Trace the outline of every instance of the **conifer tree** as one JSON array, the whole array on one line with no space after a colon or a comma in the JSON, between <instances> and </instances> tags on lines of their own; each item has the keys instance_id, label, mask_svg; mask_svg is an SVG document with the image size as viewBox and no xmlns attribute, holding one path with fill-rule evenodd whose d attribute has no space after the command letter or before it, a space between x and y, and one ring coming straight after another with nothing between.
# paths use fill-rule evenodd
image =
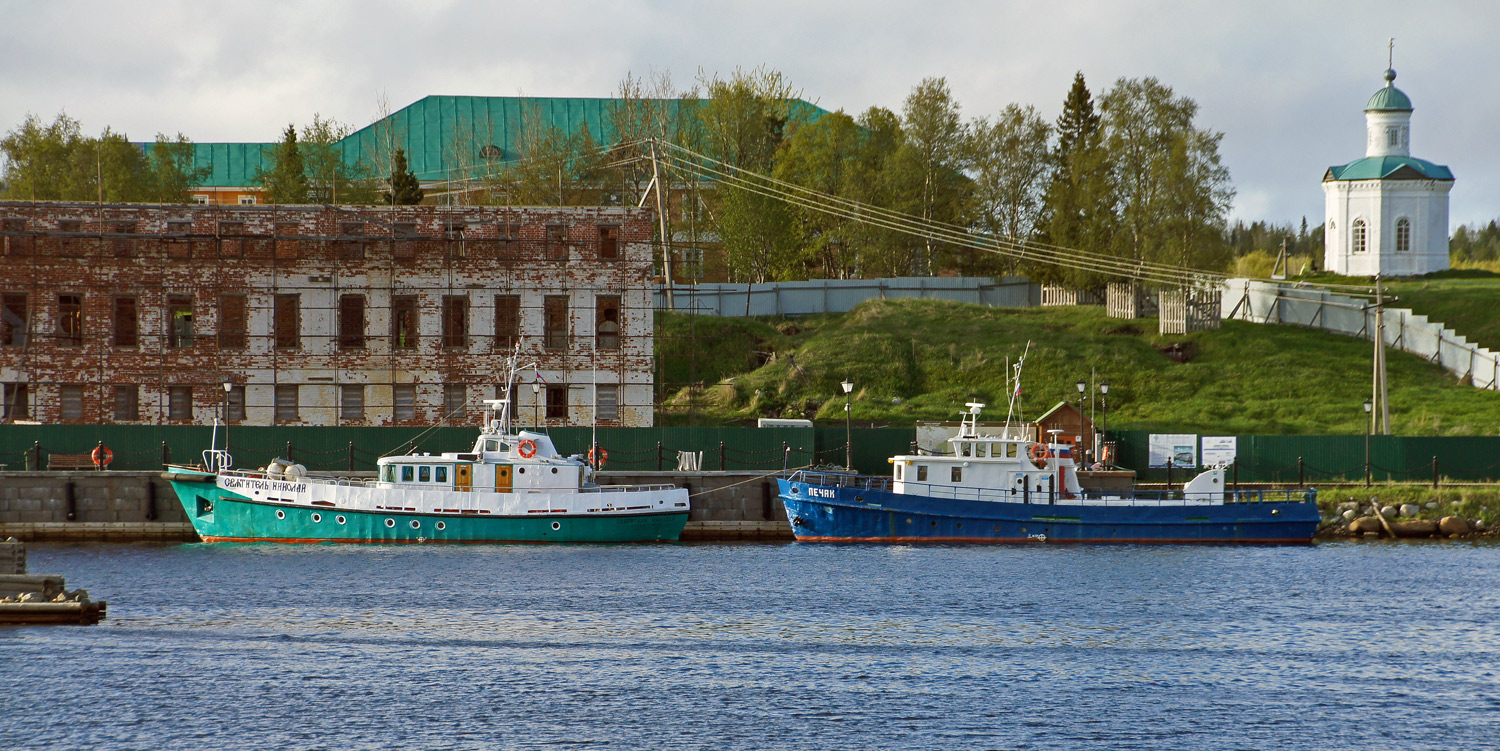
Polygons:
<instances>
[{"instance_id":1,"label":"conifer tree","mask_svg":"<svg viewBox=\"0 0 1500 751\"><path fill-rule=\"evenodd\" d=\"M393 205L414 205L423 201L424 193L415 174L411 171L404 150L397 148L394 154L392 172L389 180L390 184L390 190L386 195L387 202Z\"/></svg>"},{"instance_id":2,"label":"conifer tree","mask_svg":"<svg viewBox=\"0 0 1500 751\"><path fill-rule=\"evenodd\" d=\"M256 181L263 186L268 202L275 204L305 204L308 200L308 186L303 158L298 144L295 126L289 124L280 143L268 150L267 156L273 165L270 171L257 168Z\"/></svg>"},{"instance_id":3,"label":"conifer tree","mask_svg":"<svg viewBox=\"0 0 1500 751\"><path fill-rule=\"evenodd\" d=\"M1100 115L1096 111L1082 72L1077 72L1056 125L1058 139L1053 155L1054 168L1045 201L1045 217L1041 223L1046 242L1077 252L1078 259L1086 262L1089 256L1108 252L1115 221L1115 204L1108 155L1104 147ZM1029 270L1039 282L1063 282L1078 288L1097 287L1107 280L1097 275L1050 265L1036 265Z\"/></svg>"}]
</instances>

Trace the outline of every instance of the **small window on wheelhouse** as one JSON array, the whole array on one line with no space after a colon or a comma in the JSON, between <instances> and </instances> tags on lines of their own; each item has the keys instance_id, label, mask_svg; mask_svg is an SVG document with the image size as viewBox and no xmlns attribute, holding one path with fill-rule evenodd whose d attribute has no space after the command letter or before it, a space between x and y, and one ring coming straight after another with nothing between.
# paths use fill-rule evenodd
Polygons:
<instances>
[{"instance_id":1,"label":"small window on wheelhouse","mask_svg":"<svg viewBox=\"0 0 1500 751\"><path fill-rule=\"evenodd\" d=\"M959 445L959 455L963 457L971 457L971 448L972 444L968 442L961 442Z\"/></svg>"},{"instance_id":2,"label":"small window on wheelhouse","mask_svg":"<svg viewBox=\"0 0 1500 751\"><path fill-rule=\"evenodd\" d=\"M395 477L394 466L390 465L382 466L382 481L387 482L395 482Z\"/></svg>"},{"instance_id":3,"label":"small window on wheelhouse","mask_svg":"<svg viewBox=\"0 0 1500 751\"><path fill-rule=\"evenodd\" d=\"M403 466L401 469L401 481L408 483L413 481L414 474L412 466Z\"/></svg>"},{"instance_id":4,"label":"small window on wheelhouse","mask_svg":"<svg viewBox=\"0 0 1500 751\"><path fill-rule=\"evenodd\" d=\"M951 467L951 482L957 483L962 481L962 468L957 466Z\"/></svg>"},{"instance_id":5,"label":"small window on wheelhouse","mask_svg":"<svg viewBox=\"0 0 1500 751\"><path fill-rule=\"evenodd\" d=\"M418 478L420 482L431 482L431 467L427 466L421 466L419 469L419 476Z\"/></svg>"},{"instance_id":6,"label":"small window on wheelhouse","mask_svg":"<svg viewBox=\"0 0 1500 751\"><path fill-rule=\"evenodd\" d=\"M498 441L494 440L487 440L484 444L484 450L487 452L495 452L501 450Z\"/></svg>"},{"instance_id":7,"label":"small window on wheelhouse","mask_svg":"<svg viewBox=\"0 0 1500 751\"><path fill-rule=\"evenodd\" d=\"M435 468L435 481L439 483L444 483L448 482L448 466L439 466Z\"/></svg>"},{"instance_id":8,"label":"small window on wheelhouse","mask_svg":"<svg viewBox=\"0 0 1500 751\"><path fill-rule=\"evenodd\" d=\"M902 480L903 472L903 465L897 464L895 467L894 478L899 481Z\"/></svg>"},{"instance_id":9,"label":"small window on wheelhouse","mask_svg":"<svg viewBox=\"0 0 1500 751\"><path fill-rule=\"evenodd\" d=\"M928 469L927 465L917 465L917 482L925 482L927 479Z\"/></svg>"},{"instance_id":10,"label":"small window on wheelhouse","mask_svg":"<svg viewBox=\"0 0 1500 751\"><path fill-rule=\"evenodd\" d=\"M1006 446L1005 456L1009 458L1013 458L1017 456L1017 444L1013 443L1008 443Z\"/></svg>"}]
</instances>

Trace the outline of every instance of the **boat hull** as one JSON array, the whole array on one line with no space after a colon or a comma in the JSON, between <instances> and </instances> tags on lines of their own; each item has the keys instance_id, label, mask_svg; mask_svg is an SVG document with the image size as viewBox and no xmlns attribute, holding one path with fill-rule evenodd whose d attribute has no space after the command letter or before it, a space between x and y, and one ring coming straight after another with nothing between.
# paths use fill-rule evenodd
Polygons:
<instances>
[{"instance_id":1,"label":"boat hull","mask_svg":"<svg viewBox=\"0 0 1500 751\"><path fill-rule=\"evenodd\" d=\"M611 543L677 541L689 516L686 509L645 513L616 512L591 514L552 512L517 515L469 513L435 513L347 508L266 502L250 499L199 478L171 480L186 513L200 537L206 542L365 543Z\"/></svg>"},{"instance_id":2,"label":"boat hull","mask_svg":"<svg viewBox=\"0 0 1500 751\"><path fill-rule=\"evenodd\" d=\"M1099 543L1246 543L1283 544L1310 543L1321 518L1315 503L1305 501L1272 501L1187 505L1101 505L1029 503L948 499L896 493L876 488L817 484L779 479L780 496L796 539L809 542L960 543L1068 542Z\"/></svg>"}]
</instances>

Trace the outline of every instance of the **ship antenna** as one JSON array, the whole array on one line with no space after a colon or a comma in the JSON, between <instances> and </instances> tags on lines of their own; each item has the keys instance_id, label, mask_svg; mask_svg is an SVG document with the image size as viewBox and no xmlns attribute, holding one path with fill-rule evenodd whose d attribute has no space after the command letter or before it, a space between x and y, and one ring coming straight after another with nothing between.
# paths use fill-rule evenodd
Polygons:
<instances>
[{"instance_id":1,"label":"ship antenna","mask_svg":"<svg viewBox=\"0 0 1500 751\"><path fill-rule=\"evenodd\" d=\"M1012 418L1019 415L1021 407L1021 377L1025 359L1032 343L1029 339L1022 354L1013 366L1014 373L1013 378L1014 385L1009 396L1005 433L1007 438L1011 437Z\"/></svg>"}]
</instances>

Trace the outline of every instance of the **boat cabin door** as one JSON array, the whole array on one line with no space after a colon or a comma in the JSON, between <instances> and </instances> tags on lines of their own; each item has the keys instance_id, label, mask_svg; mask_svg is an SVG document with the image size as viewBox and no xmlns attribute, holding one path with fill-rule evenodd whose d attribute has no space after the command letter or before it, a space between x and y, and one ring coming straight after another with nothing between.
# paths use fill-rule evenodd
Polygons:
<instances>
[{"instance_id":1,"label":"boat cabin door","mask_svg":"<svg viewBox=\"0 0 1500 751\"><path fill-rule=\"evenodd\" d=\"M460 492L468 492L472 486L472 464L461 463L456 466L455 477L455 488Z\"/></svg>"},{"instance_id":2,"label":"boat cabin door","mask_svg":"<svg viewBox=\"0 0 1500 751\"><path fill-rule=\"evenodd\" d=\"M506 464L500 464L495 466L495 488L496 492L509 493L512 489L512 474L513 466Z\"/></svg>"}]
</instances>

